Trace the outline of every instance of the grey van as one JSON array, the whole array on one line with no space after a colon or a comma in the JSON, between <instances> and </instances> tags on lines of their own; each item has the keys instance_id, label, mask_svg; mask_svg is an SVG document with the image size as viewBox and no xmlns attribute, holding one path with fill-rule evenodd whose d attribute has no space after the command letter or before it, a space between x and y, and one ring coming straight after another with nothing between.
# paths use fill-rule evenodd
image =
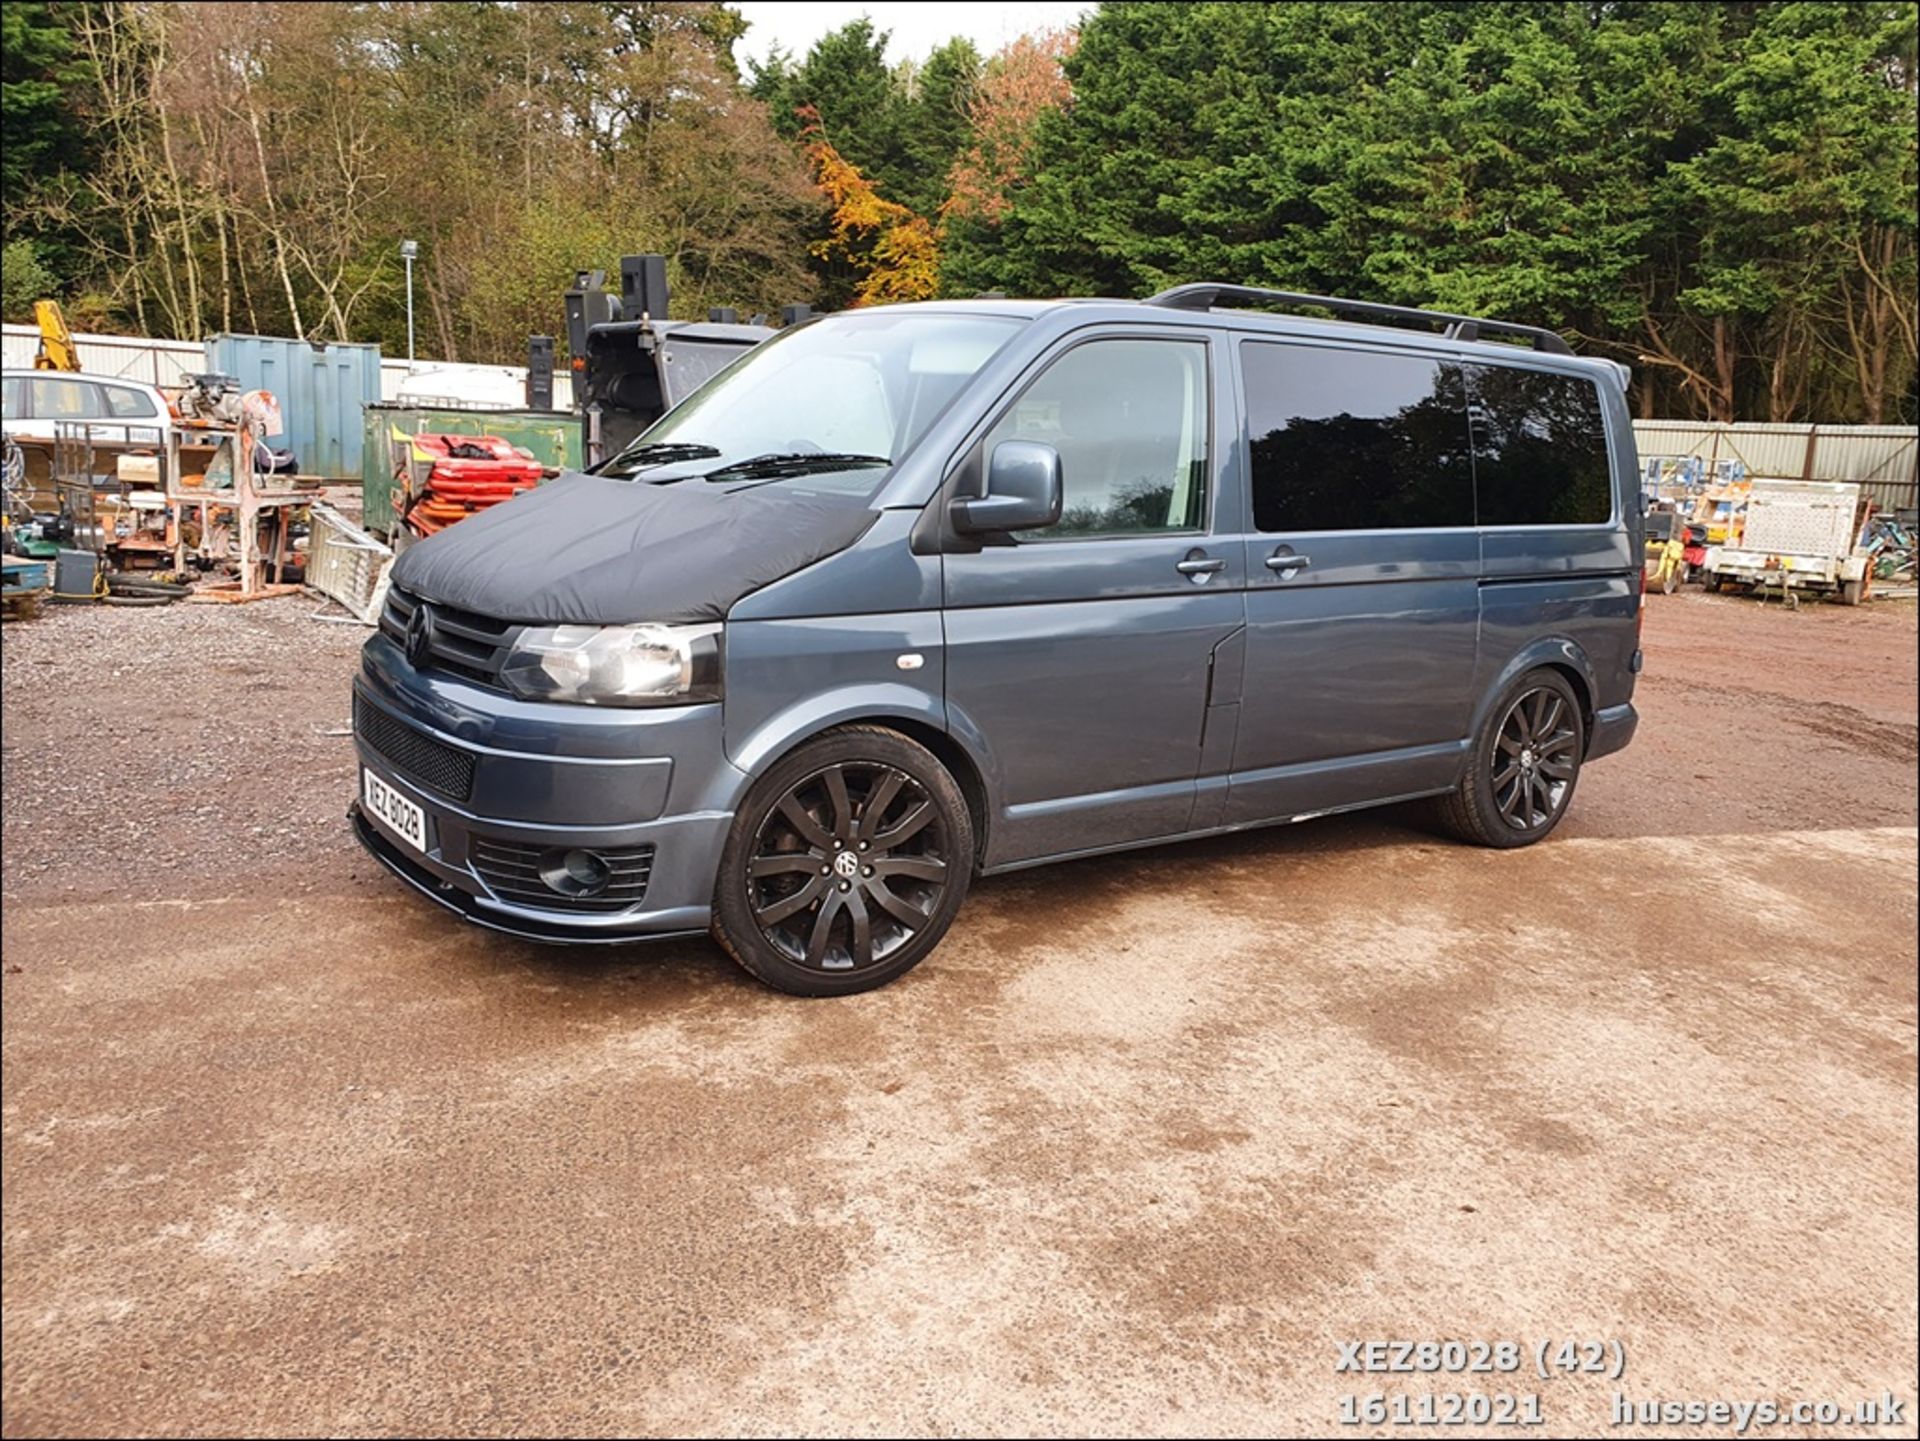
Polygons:
<instances>
[{"instance_id":1,"label":"grey van","mask_svg":"<svg viewBox=\"0 0 1920 1441\"><path fill-rule=\"evenodd\" d=\"M371 853L427 898L494 931L546 941L609 942L708 931L751 974L798 995L850 994L900 976L938 944L975 875L1428 796L1461 837L1502 849L1542 840L1565 816L1583 764L1626 746L1634 731L1642 577L1639 494L1621 367L1572 355L1552 332L1467 317L1206 283L1137 301L937 302L833 314L790 329L745 355L608 461L466 520L404 553L353 691L360 783L350 822Z\"/></svg>"}]
</instances>

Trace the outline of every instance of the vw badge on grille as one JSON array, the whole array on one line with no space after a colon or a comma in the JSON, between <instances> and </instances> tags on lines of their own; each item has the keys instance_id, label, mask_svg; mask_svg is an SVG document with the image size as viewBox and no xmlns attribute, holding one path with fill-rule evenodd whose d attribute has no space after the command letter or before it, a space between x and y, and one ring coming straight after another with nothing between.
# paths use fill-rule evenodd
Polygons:
<instances>
[{"instance_id":1,"label":"vw badge on grille","mask_svg":"<svg viewBox=\"0 0 1920 1441\"><path fill-rule=\"evenodd\" d=\"M433 622L427 603L420 600L408 621L405 634L405 654L410 664L417 668L421 667L430 655L433 638Z\"/></svg>"}]
</instances>

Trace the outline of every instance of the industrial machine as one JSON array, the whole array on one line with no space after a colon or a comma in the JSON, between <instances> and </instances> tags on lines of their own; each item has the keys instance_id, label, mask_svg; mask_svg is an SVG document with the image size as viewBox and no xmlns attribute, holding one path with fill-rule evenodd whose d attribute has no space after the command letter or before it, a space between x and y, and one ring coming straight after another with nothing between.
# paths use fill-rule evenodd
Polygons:
<instances>
[{"instance_id":1,"label":"industrial machine","mask_svg":"<svg viewBox=\"0 0 1920 1441\"><path fill-rule=\"evenodd\" d=\"M174 408L183 419L207 421L223 425L235 425L240 420L242 388L237 376L215 372L185 374L185 383Z\"/></svg>"},{"instance_id":2,"label":"industrial machine","mask_svg":"<svg viewBox=\"0 0 1920 1441\"><path fill-rule=\"evenodd\" d=\"M765 324L710 318L706 323L668 320L668 280L664 255L625 256L621 263L621 293L617 298L604 291L604 271L579 271L564 300L575 409L585 418L587 464L594 464L621 449L681 399L753 346L777 333ZM811 314L806 306L788 306L782 312L789 325ZM731 310L711 313L731 317Z\"/></svg>"}]
</instances>

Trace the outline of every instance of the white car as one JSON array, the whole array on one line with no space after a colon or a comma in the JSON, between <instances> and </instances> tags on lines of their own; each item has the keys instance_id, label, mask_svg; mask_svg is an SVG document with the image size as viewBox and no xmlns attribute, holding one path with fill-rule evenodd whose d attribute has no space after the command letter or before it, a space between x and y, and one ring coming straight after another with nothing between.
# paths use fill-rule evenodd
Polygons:
<instances>
[{"instance_id":1,"label":"white car","mask_svg":"<svg viewBox=\"0 0 1920 1441\"><path fill-rule=\"evenodd\" d=\"M0 371L0 412L6 434L18 440L52 444L58 421L89 421L95 441L160 447L173 423L165 398L156 387L128 379L53 371L25 369Z\"/></svg>"}]
</instances>

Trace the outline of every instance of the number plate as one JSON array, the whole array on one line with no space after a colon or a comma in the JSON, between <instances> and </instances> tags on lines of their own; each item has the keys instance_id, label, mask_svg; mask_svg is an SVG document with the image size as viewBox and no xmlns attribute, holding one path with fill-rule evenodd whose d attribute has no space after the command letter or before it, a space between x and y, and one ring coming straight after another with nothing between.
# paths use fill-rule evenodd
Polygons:
<instances>
[{"instance_id":1,"label":"number plate","mask_svg":"<svg viewBox=\"0 0 1920 1441\"><path fill-rule=\"evenodd\" d=\"M425 853L425 827L424 812L420 806L396 791L370 770L363 769L363 798L367 809L386 829L415 850Z\"/></svg>"}]
</instances>

